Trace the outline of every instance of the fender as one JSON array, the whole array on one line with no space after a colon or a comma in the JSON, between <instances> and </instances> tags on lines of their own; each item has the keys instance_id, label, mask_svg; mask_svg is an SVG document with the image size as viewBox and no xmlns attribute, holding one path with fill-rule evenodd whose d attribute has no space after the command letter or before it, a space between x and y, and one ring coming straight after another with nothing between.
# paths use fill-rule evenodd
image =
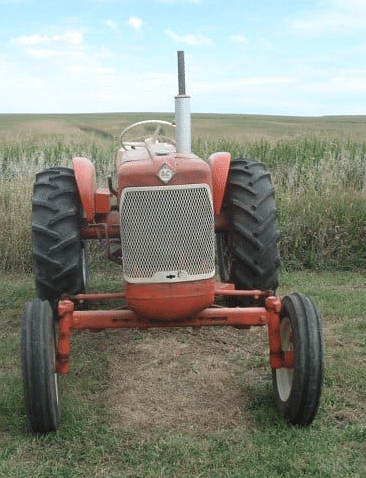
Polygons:
<instances>
[{"instance_id":1,"label":"fender","mask_svg":"<svg viewBox=\"0 0 366 478\"><path fill-rule=\"evenodd\" d=\"M228 177L231 159L230 153L226 152L217 152L210 155L208 160L212 170L213 192L214 209L214 213L217 217L220 214L224 196Z\"/></svg>"},{"instance_id":2,"label":"fender","mask_svg":"<svg viewBox=\"0 0 366 478\"><path fill-rule=\"evenodd\" d=\"M85 218L89 222L93 222L95 213L95 195L97 190L95 169L93 163L89 159L81 157L73 157L73 168L77 186Z\"/></svg>"}]
</instances>

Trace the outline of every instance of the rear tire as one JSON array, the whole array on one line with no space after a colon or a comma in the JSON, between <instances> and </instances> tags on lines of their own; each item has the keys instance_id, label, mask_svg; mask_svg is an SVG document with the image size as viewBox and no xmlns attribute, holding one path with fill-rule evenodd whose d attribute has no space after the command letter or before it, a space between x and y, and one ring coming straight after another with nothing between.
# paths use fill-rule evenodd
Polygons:
<instances>
[{"instance_id":1,"label":"rear tire","mask_svg":"<svg viewBox=\"0 0 366 478\"><path fill-rule=\"evenodd\" d=\"M54 167L37 174L34 186L32 212L33 260L36 284L39 297L50 302L54 309L58 300L64 294L70 295L85 292L87 285L87 247L80 239L81 204L78 193L73 170L68 168Z\"/></svg>"},{"instance_id":2,"label":"rear tire","mask_svg":"<svg viewBox=\"0 0 366 478\"><path fill-rule=\"evenodd\" d=\"M224 210L229 220L230 230L216 233L219 271L222 282L234 283L237 289L246 290L258 289L275 291L278 286L278 271L280 264L278 245L280 235L277 220L277 210L270 175L267 171L264 164L247 158L240 158L231 162L227 187L224 200ZM238 299L234 301L240 305L251 305L252 299Z\"/></svg>"},{"instance_id":3,"label":"rear tire","mask_svg":"<svg viewBox=\"0 0 366 478\"><path fill-rule=\"evenodd\" d=\"M56 360L56 324L53 316L53 312L49 302L36 299L26 303L22 317L21 341L22 365L25 394L25 402L26 412L32 431L37 433L45 433L56 430L61 418L61 411L58 376L55 370Z\"/></svg>"},{"instance_id":4,"label":"rear tire","mask_svg":"<svg viewBox=\"0 0 366 478\"><path fill-rule=\"evenodd\" d=\"M277 409L291 424L306 426L312 422L318 410L322 388L324 367L323 358L323 344L320 314L313 301L307 295L295 293L283 298L280 315L282 351L294 351L294 369L273 369L274 402Z\"/></svg>"}]
</instances>

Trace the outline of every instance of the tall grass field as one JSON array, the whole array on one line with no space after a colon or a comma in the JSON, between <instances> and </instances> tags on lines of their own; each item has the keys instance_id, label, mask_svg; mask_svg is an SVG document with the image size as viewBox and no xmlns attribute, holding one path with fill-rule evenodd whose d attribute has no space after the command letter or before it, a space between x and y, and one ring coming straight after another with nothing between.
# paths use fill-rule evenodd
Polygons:
<instances>
[{"instance_id":1,"label":"tall grass field","mask_svg":"<svg viewBox=\"0 0 366 478\"><path fill-rule=\"evenodd\" d=\"M197 115L193 117L193 151L204 159L216 151L229 151L233 158L247 155L265 163L271 173L276 192L281 232L280 246L283 266L293 268L330 269L363 269L366 264L366 117L331 118L305 119L298 118ZM110 114L106 115L0 115L0 272L28 272L32 269L31 252L30 216L32 189L36 172L48 167L57 165L70 166L72 156L85 156L93 161L97 171L99 185L105 187L108 174L114 174L119 132L128 124L146 117L159 117L170 120L169 115Z\"/></svg>"}]
</instances>

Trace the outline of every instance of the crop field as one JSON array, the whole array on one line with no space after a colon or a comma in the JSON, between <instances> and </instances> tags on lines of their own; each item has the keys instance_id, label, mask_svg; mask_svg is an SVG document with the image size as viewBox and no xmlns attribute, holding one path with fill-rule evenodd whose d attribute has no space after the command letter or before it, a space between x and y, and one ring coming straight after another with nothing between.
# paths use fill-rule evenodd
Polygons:
<instances>
[{"instance_id":1,"label":"crop field","mask_svg":"<svg viewBox=\"0 0 366 478\"><path fill-rule=\"evenodd\" d=\"M30 218L32 190L35 173L49 166L59 165L70 166L72 156L86 156L94 162L100 186L107 187L106 176L114 173L119 133L131 122L153 118L172 120L172 114L124 114L72 115L0 115L0 477L188 477L232 478L247 477L366 477L366 388L365 365L366 341L366 117L332 117L314 118L224 115L193 115L193 151L203 158L216 151L229 151L233 158L248 155L266 164L275 186L281 233L280 249L282 258L280 296L296 291L311 295L322 312L326 364L324 390L319 413L312 425L305 429L290 426L277 416L272 404L272 381L269 363L266 329L254 328L246 331L227 328L107 331L96 334L76 333L72 336L70 374L61 377L63 418L58 432L45 436L31 436L26 423L20 365L20 317L24 302L35 295L32 273ZM97 245L91 252L91 291L116 291L121 287L120 272L116 265L103 262L103 249Z\"/></svg>"},{"instance_id":2,"label":"crop field","mask_svg":"<svg viewBox=\"0 0 366 478\"><path fill-rule=\"evenodd\" d=\"M299 118L193 115L193 151L204 159L216 151L229 151L233 158L247 155L264 162L271 173L276 190L280 225L282 234L281 249L283 262L290 267L320 269L336 267L343 269L357 269L366 267L366 205L365 201L366 175L366 117ZM0 218L2 226L0 233L0 271L31 271L29 220L32 190L35 173L48 166L61 165L71 166L71 156L85 156L93 161L97 170L100 186L106 187L106 176L114 173L119 134L126 125L144 118L159 118L158 114L121 114L80 115L0 115ZM161 119L172 120L171 116L164 114Z\"/></svg>"}]
</instances>

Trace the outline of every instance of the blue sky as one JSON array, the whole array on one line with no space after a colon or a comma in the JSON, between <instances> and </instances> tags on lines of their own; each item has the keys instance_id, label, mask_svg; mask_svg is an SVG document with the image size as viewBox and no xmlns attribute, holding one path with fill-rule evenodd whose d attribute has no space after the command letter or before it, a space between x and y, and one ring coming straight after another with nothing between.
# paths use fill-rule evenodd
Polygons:
<instances>
[{"instance_id":1,"label":"blue sky","mask_svg":"<svg viewBox=\"0 0 366 478\"><path fill-rule=\"evenodd\" d=\"M71 113L153 111L174 111L174 97L178 91L176 50L185 50L187 93L191 95L191 112L319 116L318 115L366 114L366 0L137 0L76 0L72 1L0 0L0 113Z\"/></svg>"}]
</instances>

